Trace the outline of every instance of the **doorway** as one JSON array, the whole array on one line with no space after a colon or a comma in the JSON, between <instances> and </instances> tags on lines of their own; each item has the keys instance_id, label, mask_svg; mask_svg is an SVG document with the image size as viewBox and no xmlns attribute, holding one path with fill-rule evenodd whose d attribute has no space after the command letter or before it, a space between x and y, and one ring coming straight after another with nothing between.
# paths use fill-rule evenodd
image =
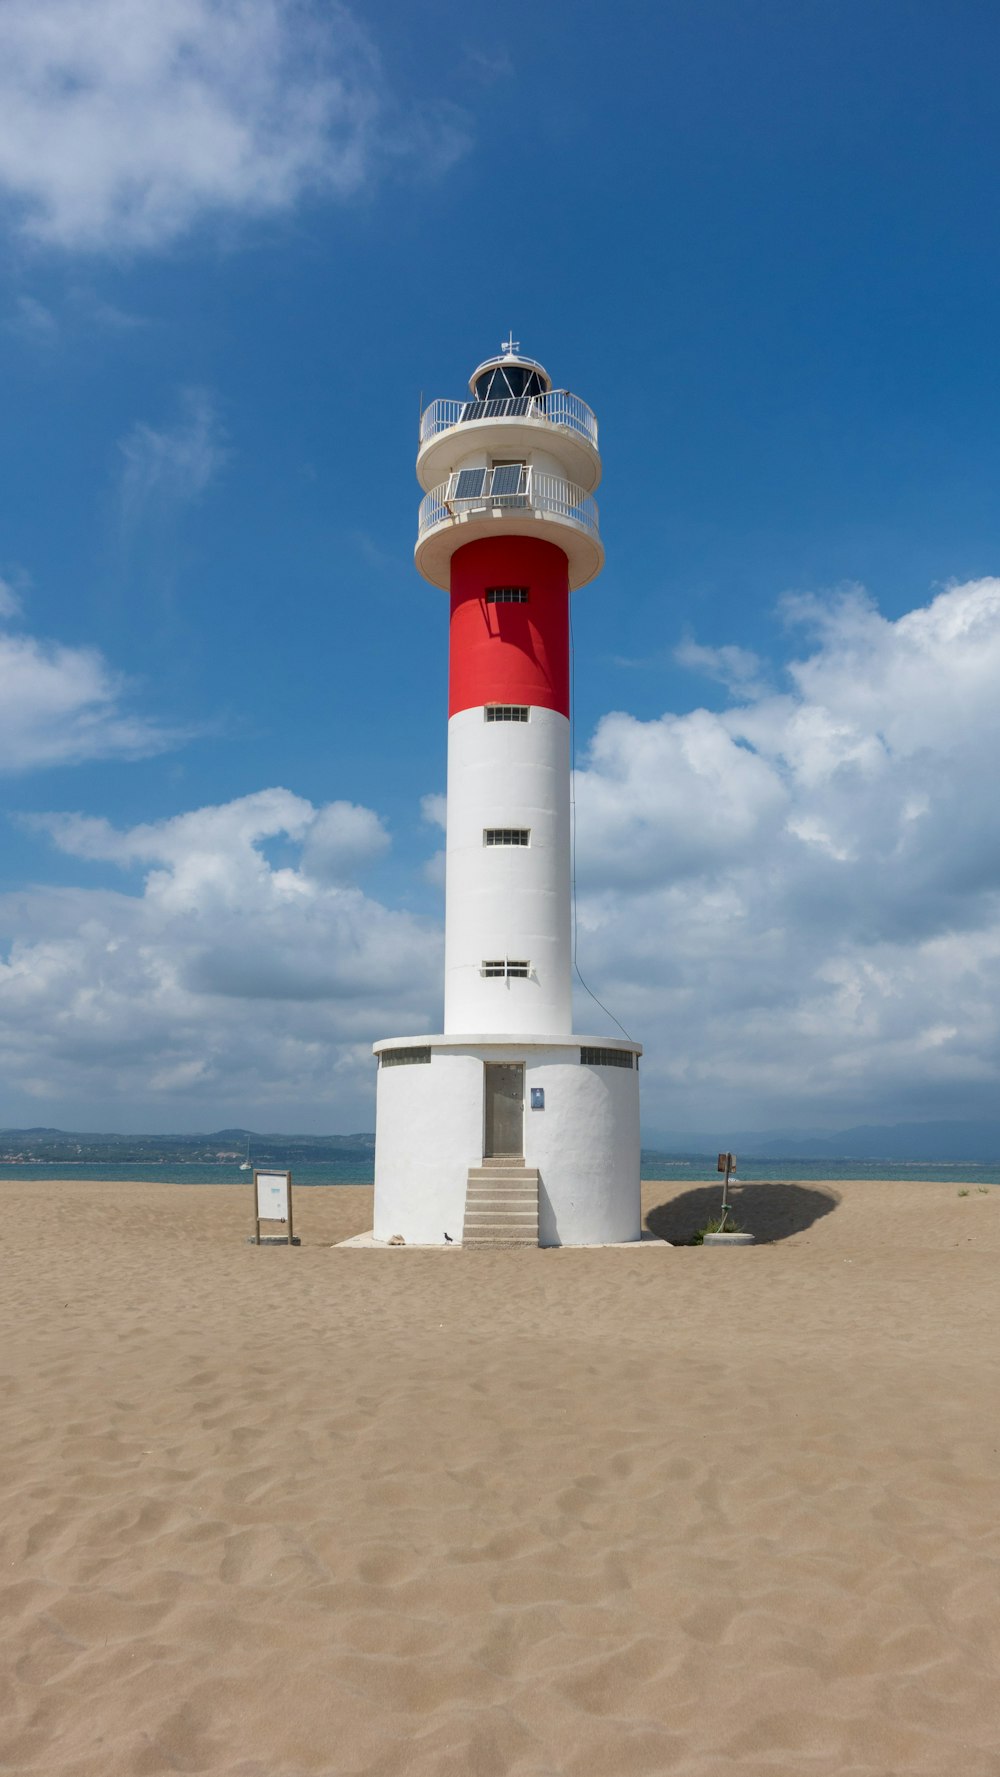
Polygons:
<instances>
[{"instance_id":1,"label":"doorway","mask_svg":"<svg viewBox=\"0 0 1000 1777\"><path fill-rule=\"evenodd\" d=\"M523 1153L524 1088L524 1064L495 1064L485 1063L485 1099L484 1158L521 1157Z\"/></svg>"}]
</instances>

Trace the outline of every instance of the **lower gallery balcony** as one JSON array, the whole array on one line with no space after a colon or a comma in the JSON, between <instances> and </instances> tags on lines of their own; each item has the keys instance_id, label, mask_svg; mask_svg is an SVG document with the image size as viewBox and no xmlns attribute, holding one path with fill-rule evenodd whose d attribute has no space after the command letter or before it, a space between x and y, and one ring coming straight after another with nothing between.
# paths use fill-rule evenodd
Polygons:
<instances>
[{"instance_id":1,"label":"lower gallery balcony","mask_svg":"<svg viewBox=\"0 0 1000 1777\"><path fill-rule=\"evenodd\" d=\"M558 476L521 464L458 470L427 494L420 504L415 559L419 571L432 583L447 590L451 557L459 547L478 538L497 535L502 529L545 537L563 550L569 562L570 587L576 588L593 579L603 566L604 552L600 538L597 502L578 486Z\"/></svg>"}]
</instances>

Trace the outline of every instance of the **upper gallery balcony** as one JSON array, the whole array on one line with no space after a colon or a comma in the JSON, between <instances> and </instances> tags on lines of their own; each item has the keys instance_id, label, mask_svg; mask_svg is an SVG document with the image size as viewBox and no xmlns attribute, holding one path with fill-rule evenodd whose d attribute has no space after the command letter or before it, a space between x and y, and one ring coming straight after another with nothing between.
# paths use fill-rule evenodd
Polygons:
<instances>
[{"instance_id":1,"label":"upper gallery balcony","mask_svg":"<svg viewBox=\"0 0 1000 1777\"><path fill-rule=\"evenodd\" d=\"M557 459L570 481L587 493L593 493L601 478L597 420L587 402L563 389L537 393L464 400L440 399L431 402L421 415L416 475L427 492L436 486L490 435L507 458L525 458L540 450Z\"/></svg>"}]
</instances>

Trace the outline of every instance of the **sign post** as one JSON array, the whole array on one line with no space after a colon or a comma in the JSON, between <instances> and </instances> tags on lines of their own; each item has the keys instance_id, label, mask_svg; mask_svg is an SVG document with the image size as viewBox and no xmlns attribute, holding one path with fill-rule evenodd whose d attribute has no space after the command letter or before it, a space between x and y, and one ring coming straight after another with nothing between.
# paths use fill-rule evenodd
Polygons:
<instances>
[{"instance_id":1,"label":"sign post","mask_svg":"<svg viewBox=\"0 0 1000 1777\"><path fill-rule=\"evenodd\" d=\"M729 1192L730 1174L735 1171L736 1159L732 1152L718 1154L717 1171L725 1174L723 1193L723 1201L721 1206L722 1216L722 1230L725 1230L727 1216L731 1206L728 1200Z\"/></svg>"},{"instance_id":2,"label":"sign post","mask_svg":"<svg viewBox=\"0 0 1000 1777\"><path fill-rule=\"evenodd\" d=\"M293 1232L292 1197L292 1175L290 1171L255 1170L253 1176L255 1231L255 1243L259 1246L261 1242L261 1222L286 1224L287 1228L287 1241L289 1245L295 1244ZM278 1239L282 1236L271 1236Z\"/></svg>"}]
</instances>

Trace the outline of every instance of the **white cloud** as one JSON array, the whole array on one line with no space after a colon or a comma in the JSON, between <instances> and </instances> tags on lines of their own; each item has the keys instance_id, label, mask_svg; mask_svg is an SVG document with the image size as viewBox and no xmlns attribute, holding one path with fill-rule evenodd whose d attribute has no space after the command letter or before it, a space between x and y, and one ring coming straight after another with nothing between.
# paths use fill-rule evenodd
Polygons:
<instances>
[{"instance_id":1,"label":"white cloud","mask_svg":"<svg viewBox=\"0 0 1000 1777\"><path fill-rule=\"evenodd\" d=\"M133 332L144 328L149 324L144 316L125 310L118 305L108 301L85 287L77 287L70 292L70 300L76 322L120 334Z\"/></svg>"},{"instance_id":2,"label":"white cloud","mask_svg":"<svg viewBox=\"0 0 1000 1777\"><path fill-rule=\"evenodd\" d=\"M743 1127L994 1114L1000 1047L1000 802L995 789L1000 741L1000 579L953 586L893 623L859 593L795 608L812 635L780 693L644 722L618 712L600 722L577 779L580 967L595 991L645 1045L643 1101L648 1128ZM436 1027L441 981L439 925L388 908L357 887L357 873L384 853L387 835L375 812L341 800L321 809L284 789L274 789L122 831L92 816L47 816L41 824L67 856L144 874L141 887L41 890L0 904L13 949L0 977L0 1067L43 1103L113 1106L163 1108L163 1121L251 1121L248 1108L320 1106L328 1126L357 1127L371 1115L371 1039ZM594 1005L580 998L578 1029L605 1028ZM440 797L422 803L432 825L444 817Z\"/></svg>"},{"instance_id":3,"label":"white cloud","mask_svg":"<svg viewBox=\"0 0 1000 1777\"><path fill-rule=\"evenodd\" d=\"M11 774L53 765L75 764L98 758L148 756L176 744L183 736L126 710L128 687L96 649L66 646L25 635L0 633L0 773ZM0 615L16 615L16 602L3 602L8 589L0 582Z\"/></svg>"},{"instance_id":4,"label":"white cloud","mask_svg":"<svg viewBox=\"0 0 1000 1777\"><path fill-rule=\"evenodd\" d=\"M704 709L685 716L668 715L648 723L619 712L605 716L598 726L590 748L588 767L577 779L577 859L593 884L659 880L669 855L671 874L688 875L719 867L748 846L757 846L761 831L777 832L784 817L786 795L772 769L750 749L737 745L722 721Z\"/></svg>"},{"instance_id":5,"label":"white cloud","mask_svg":"<svg viewBox=\"0 0 1000 1777\"><path fill-rule=\"evenodd\" d=\"M59 333L59 324L53 312L36 298L29 294L23 294L16 297L13 313L6 323L7 330L22 339L41 346L50 346L57 340Z\"/></svg>"},{"instance_id":6,"label":"white cloud","mask_svg":"<svg viewBox=\"0 0 1000 1777\"><path fill-rule=\"evenodd\" d=\"M279 788L125 830L82 816L35 817L65 854L145 870L141 890L63 889L0 901L0 918L14 936L9 958L0 968L0 1059L10 1086L38 1098L127 1111L160 1103L165 1121L201 1104L210 1122L225 1108L245 1121L290 1104L330 1105L331 1123L370 1114L374 1037L424 1029L437 1017L441 969L440 934L432 924L382 906L348 880L352 858L358 867L385 848L385 831L374 812L343 802L318 809L302 798ZM269 862L267 843L280 842L284 861ZM304 865L308 857L323 864L325 876Z\"/></svg>"},{"instance_id":7,"label":"white cloud","mask_svg":"<svg viewBox=\"0 0 1000 1777\"><path fill-rule=\"evenodd\" d=\"M438 827L442 832L446 832L447 824L447 797L442 793L428 793L421 798L421 817L427 824ZM446 878L446 850L442 847L425 861L422 872L424 879L437 889L444 890Z\"/></svg>"},{"instance_id":8,"label":"white cloud","mask_svg":"<svg viewBox=\"0 0 1000 1777\"><path fill-rule=\"evenodd\" d=\"M302 854L302 871L314 880L331 884L348 881L389 849L390 838L380 818L370 809L344 801L336 801L319 810L309 826Z\"/></svg>"},{"instance_id":9,"label":"white cloud","mask_svg":"<svg viewBox=\"0 0 1000 1777\"><path fill-rule=\"evenodd\" d=\"M648 722L613 714L600 723L577 783L581 966L599 993L649 1047L643 1092L647 1119L662 1131L723 1114L750 1126L817 1116L833 1123L926 1115L995 1114L995 1080L1000 1054L1000 800L995 792L1000 743L1000 579L954 586L892 623L857 589L828 600L796 600L786 614L810 630L814 646L789 668L790 690L779 696L759 690L718 715L703 710Z\"/></svg>"},{"instance_id":10,"label":"white cloud","mask_svg":"<svg viewBox=\"0 0 1000 1777\"><path fill-rule=\"evenodd\" d=\"M87 0L6 0L0 11L0 180L28 237L60 248L108 251L155 249L168 244L206 216L271 214L285 210L306 193L350 195L366 182L386 155L415 154L433 172L449 165L465 148L464 123L456 112L402 119L391 103L371 40L343 6L294 0Z\"/></svg>"},{"instance_id":11,"label":"white cloud","mask_svg":"<svg viewBox=\"0 0 1000 1777\"><path fill-rule=\"evenodd\" d=\"M421 799L421 810L422 818L429 824L437 826L444 831L447 825L447 799L444 793L437 792L424 795Z\"/></svg>"},{"instance_id":12,"label":"white cloud","mask_svg":"<svg viewBox=\"0 0 1000 1777\"><path fill-rule=\"evenodd\" d=\"M0 620L10 620L20 616L22 607L20 597L8 580L0 578Z\"/></svg>"},{"instance_id":13,"label":"white cloud","mask_svg":"<svg viewBox=\"0 0 1000 1777\"><path fill-rule=\"evenodd\" d=\"M678 664L695 673L699 673L716 680L738 695L759 696L762 688L760 659L754 652L732 644L715 647L703 646L688 636L674 651L674 657Z\"/></svg>"},{"instance_id":14,"label":"white cloud","mask_svg":"<svg viewBox=\"0 0 1000 1777\"><path fill-rule=\"evenodd\" d=\"M136 422L119 445L123 460L120 487L122 519L125 530L133 530L149 512L167 512L199 499L224 463L228 455L223 432L209 391L195 388L181 391L179 418L171 425L155 427L143 421Z\"/></svg>"}]
</instances>

